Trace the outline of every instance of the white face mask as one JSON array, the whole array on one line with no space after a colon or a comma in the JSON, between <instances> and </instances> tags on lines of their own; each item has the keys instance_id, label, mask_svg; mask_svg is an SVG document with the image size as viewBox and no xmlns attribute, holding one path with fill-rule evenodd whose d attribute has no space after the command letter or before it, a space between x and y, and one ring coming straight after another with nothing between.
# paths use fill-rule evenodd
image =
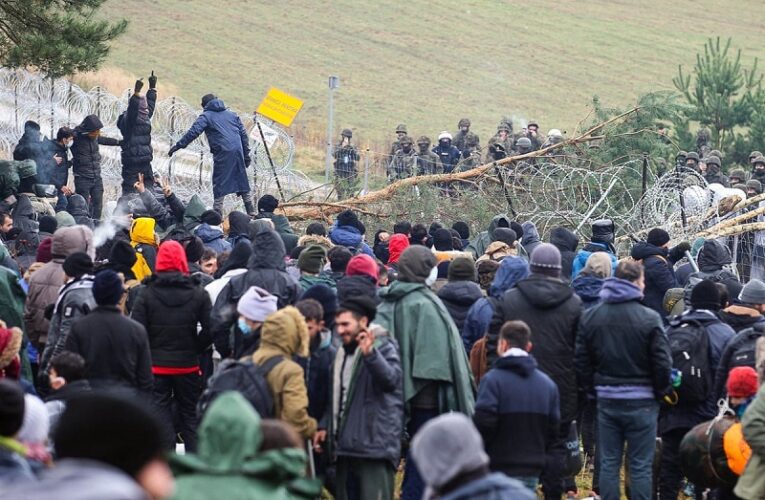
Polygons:
<instances>
[{"instance_id":1,"label":"white face mask","mask_svg":"<svg viewBox=\"0 0 765 500\"><path fill-rule=\"evenodd\" d=\"M425 283L428 287L432 287L432 285L436 282L438 275L438 269L437 267L433 267L428 277L426 278Z\"/></svg>"}]
</instances>

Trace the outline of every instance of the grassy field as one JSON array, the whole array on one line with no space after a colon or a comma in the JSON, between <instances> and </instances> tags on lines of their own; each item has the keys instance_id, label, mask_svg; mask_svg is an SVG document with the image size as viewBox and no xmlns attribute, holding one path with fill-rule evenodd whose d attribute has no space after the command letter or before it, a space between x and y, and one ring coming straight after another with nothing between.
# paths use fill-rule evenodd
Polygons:
<instances>
[{"instance_id":1,"label":"grassy field","mask_svg":"<svg viewBox=\"0 0 765 500\"><path fill-rule=\"evenodd\" d=\"M541 0L530 2L475 0L433 0L426 2L340 0L333 2L234 0L215 2L192 0L109 0L104 10L107 16L130 19L129 31L115 43L107 64L133 74L147 75L152 69L190 102L198 104L200 95L213 91L239 110L253 110L271 85L303 98L306 105L292 128L296 137L319 145L325 137L328 75L339 74L343 86L336 92L336 128L351 127L358 143L380 149L398 122L408 123L410 134L436 136L441 129L455 130L459 117L470 117L484 145L502 115L516 117L516 124L531 117L540 121L542 129L572 130L586 114L591 97L597 94L604 103L617 106L632 103L637 95L646 91L671 88L678 64L692 65L707 36L733 37L748 63L763 50L765 6L760 0L719 1L599 0L572 2Z\"/></svg>"}]
</instances>

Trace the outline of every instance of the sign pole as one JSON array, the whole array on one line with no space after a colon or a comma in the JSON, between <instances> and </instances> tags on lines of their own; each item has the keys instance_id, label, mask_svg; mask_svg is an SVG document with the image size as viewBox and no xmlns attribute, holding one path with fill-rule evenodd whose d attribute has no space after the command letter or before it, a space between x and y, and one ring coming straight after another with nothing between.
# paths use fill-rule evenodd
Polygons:
<instances>
[{"instance_id":1,"label":"sign pole","mask_svg":"<svg viewBox=\"0 0 765 500\"><path fill-rule=\"evenodd\" d=\"M282 187L271 156L269 148L267 143L260 123L256 114L255 120L261 139L275 179L280 196L281 201L284 201L286 199L283 192Z\"/></svg>"},{"instance_id":2,"label":"sign pole","mask_svg":"<svg viewBox=\"0 0 765 500\"><path fill-rule=\"evenodd\" d=\"M334 110L334 104L333 100L334 90L340 86L339 77L335 76L330 76L328 86L329 90L328 111L327 149L325 165L325 183L329 183L332 160L332 140L333 132Z\"/></svg>"}]
</instances>

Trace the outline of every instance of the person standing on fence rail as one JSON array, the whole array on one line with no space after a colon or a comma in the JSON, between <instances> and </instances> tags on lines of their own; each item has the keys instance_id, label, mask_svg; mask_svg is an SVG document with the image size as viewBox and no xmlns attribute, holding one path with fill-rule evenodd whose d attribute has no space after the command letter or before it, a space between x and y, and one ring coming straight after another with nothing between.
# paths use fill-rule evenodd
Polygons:
<instances>
[{"instance_id":1,"label":"person standing on fence rail","mask_svg":"<svg viewBox=\"0 0 765 500\"><path fill-rule=\"evenodd\" d=\"M76 192L84 197L88 203L91 218L98 221L101 217L103 198L103 180L101 176L101 157L99 145L116 146L121 145L121 141L117 139L101 136L102 123L97 115L88 115L76 129L72 149L72 159L75 187Z\"/></svg>"},{"instance_id":2,"label":"person standing on fence rail","mask_svg":"<svg viewBox=\"0 0 765 500\"><path fill-rule=\"evenodd\" d=\"M222 214L224 196L235 193L242 197L247 214L256 215L246 171L251 161L249 141L245 128L237 115L226 108L224 102L213 94L208 94L202 97L202 106L204 110L184 136L169 150L168 155L172 156L175 152L186 147L204 132L207 138L213 157L213 171L212 176L214 203L212 208Z\"/></svg>"},{"instance_id":3,"label":"person standing on fence rail","mask_svg":"<svg viewBox=\"0 0 765 500\"><path fill-rule=\"evenodd\" d=\"M121 157L122 163L122 195L137 191L134 186L139 174L143 174L143 182L147 188L151 189L154 183L153 172L151 164L153 157L153 150L151 142L151 119L154 113L157 97L156 85L157 79L152 70L152 75L148 78L149 90L142 96L143 80L135 81L134 93L129 100L127 110L121 114L117 121L117 125L123 136Z\"/></svg>"}]
</instances>

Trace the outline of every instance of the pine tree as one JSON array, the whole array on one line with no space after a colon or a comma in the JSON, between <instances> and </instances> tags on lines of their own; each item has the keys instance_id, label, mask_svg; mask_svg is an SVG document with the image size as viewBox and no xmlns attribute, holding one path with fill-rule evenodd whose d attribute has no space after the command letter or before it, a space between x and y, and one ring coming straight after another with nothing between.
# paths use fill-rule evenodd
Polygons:
<instances>
[{"instance_id":1,"label":"pine tree","mask_svg":"<svg viewBox=\"0 0 765 500\"><path fill-rule=\"evenodd\" d=\"M95 14L105 0L1 0L0 5L0 64L12 67L23 67L34 68L54 78L80 71L94 70L102 63L109 51L109 43L126 30L127 21L121 20L114 22L96 19Z\"/></svg>"}]
</instances>

